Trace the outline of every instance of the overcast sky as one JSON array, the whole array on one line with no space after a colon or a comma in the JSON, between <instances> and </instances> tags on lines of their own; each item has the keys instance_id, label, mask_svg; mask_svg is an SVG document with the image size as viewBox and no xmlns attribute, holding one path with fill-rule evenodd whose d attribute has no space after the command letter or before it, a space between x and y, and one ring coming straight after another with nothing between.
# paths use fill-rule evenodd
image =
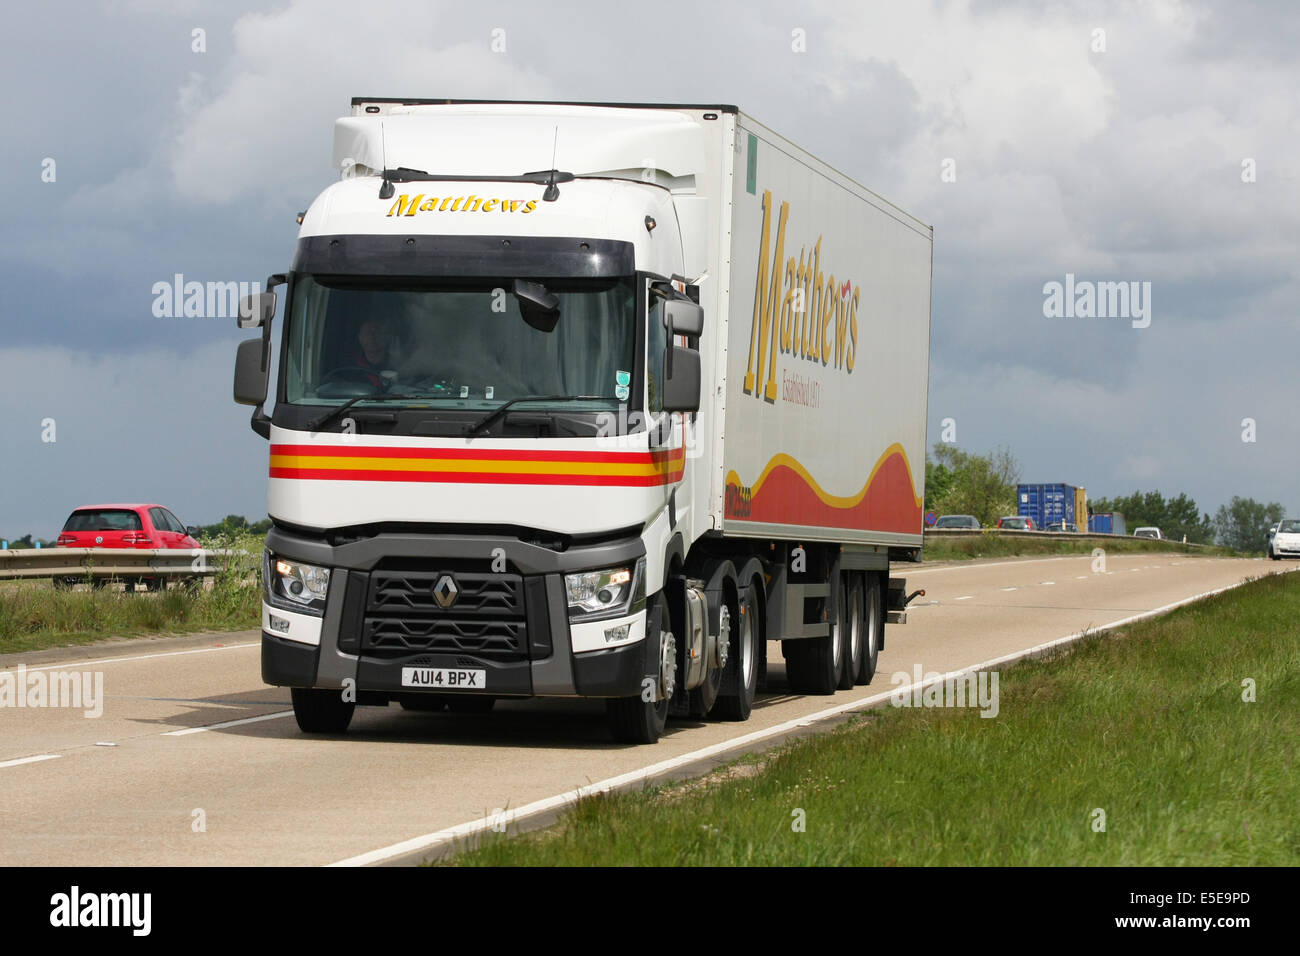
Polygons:
<instances>
[{"instance_id":1,"label":"overcast sky","mask_svg":"<svg viewBox=\"0 0 1300 956\"><path fill-rule=\"evenodd\" d=\"M73 506L97 500L161 500L191 525L266 513L267 448L230 397L236 330L231 319L155 317L153 286L181 273L187 281L258 281L290 265L298 213L338 174L329 166L333 124L353 95L731 103L935 227L929 433L932 444L951 417L959 447L979 453L1006 444L1022 464L1023 479L1085 485L1093 497L1142 490L1185 491L1210 513L1236 493L1300 509L1297 387L1300 200L1300 3L1171 2L702 3L592 4L584 17L574 4L291 1L275 4L117 0L97 4L49 2L10 8L0 46L5 106L0 185L0 395L0 537L54 536ZM1150 283L1149 320L1044 317L1045 283L1080 280ZM1255 420L1255 441L1243 441L1243 419Z\"/></svg>"}]
</instances>

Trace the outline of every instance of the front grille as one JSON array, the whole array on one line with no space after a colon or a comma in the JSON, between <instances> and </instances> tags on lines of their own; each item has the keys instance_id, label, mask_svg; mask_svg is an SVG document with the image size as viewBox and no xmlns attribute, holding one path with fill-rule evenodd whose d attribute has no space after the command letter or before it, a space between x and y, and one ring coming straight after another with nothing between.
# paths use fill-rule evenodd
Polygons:
<instances>
[{"instance_id":1,"label":"front grille","mask_svg":"<svg viewBox=\"0 0 1300 956\"><path fill-rule=\"evenodd\" d=\"M426 566L418 568L385 568L370 572L361 640L363 654L391 658L417 654L472 654L481 659L502 662L526 660L529 652L523 577L517 574L454 570L445 571ZM454 590L454 600L446 600Z\"/></svg>"},{"instance_id":2,"label":"front grille","mask_svg":"<svg viewBox=\"0 0 1300 956\"><path fill-rule=\"evenodd\" d=\"M445 573L440 571L402 571L380 570L371 573L367 611L379 614L399 614L411 612L453 613L459 616L489 616L495 618L522 618L524 614L523 579L520 575L459 572L451 573L458 591L454 603L445 610L437 601L435 590Z\"/></svg>"},{"instance_id":3,"label":"front grille","mask_svg":"<svg viewBox=\"0 0 1300 956\"><path fill-rule=\"evenodd\" d=\"M525 626L523 622L486 621L419 618L378 618L366 616L363 647L368 650L399 652L473 653L491 657L521 655L525 646Z\"/></svg>"}]
</instances>

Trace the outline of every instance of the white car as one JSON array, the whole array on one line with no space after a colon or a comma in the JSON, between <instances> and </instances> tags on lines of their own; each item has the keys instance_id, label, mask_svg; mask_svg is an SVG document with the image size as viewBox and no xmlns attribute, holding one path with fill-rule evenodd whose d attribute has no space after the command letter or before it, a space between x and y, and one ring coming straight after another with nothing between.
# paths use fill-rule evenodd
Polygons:
<instances>
[{"instance_id":1,"label":"white car","mask_svg":"<svg viewBox=\"0 0 1300 956\"><path fill-rule=\"evenodd\" d=\"M1139 527L1133 533L1134 537L1154 539L1162 539L1163 537L1159 528L1153 527Z\"/></svg>"},{"instance_id":2,"label":"white car","mask_svg":"<svg viewBox=\"0 0 1300 956\"><path fill-rule=\"evenodd\" d=\"M1281 522L1272 536L1268 546L1269 557L1277 561L1282 557L1300 557L1300 519L1286 519Z\"/></svg>"}]
</instances>

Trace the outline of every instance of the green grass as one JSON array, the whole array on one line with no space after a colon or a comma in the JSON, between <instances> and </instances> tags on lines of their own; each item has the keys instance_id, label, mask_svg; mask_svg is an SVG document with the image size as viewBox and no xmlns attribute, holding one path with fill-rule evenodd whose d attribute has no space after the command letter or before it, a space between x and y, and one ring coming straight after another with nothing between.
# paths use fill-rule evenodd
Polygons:
<instances>
[{"instance_id":1,"label":"green grass","mask_svg":"<svg viewBox=\"0 0 1300 956\"><path fill-rule=\"evenodd\" d=\"M1032 555L1058 555L1089 554L1098 547L1111 554L1143 552L1183 553L1204 556L1252 556L1223 547L1209 547L1186 545L1178 542L1117 536L1109 540L1083 536L1078 540L1003 536L994 529L987 529L981 533L957 538L927 537L923 550L923 560L931 562Z\"/></svg>"},{"instance_id":2,"label":"green grass","mask_svg":"<svg viewBox=\"0 0 1300 956\"><path fill-rule=\"evenodd\" d=\"M1289 865L1300 864L1300 574L1269 577L1113 634L1088 639L1050 659L1021 663L1000 674L1000 713L983 719L977 710L883 708L834 731L729 766L701 782L584 800L558 827L513 839L490 833L450 862L462 865ZM1244 678L1256 682L1257 702L1242 702ZM1095 807L1106 811L1105 833L1092 830ZM791 829L797 808L806 814L806 832ZM889 690L890 674L881 673L873 689Z\"/></svg>"},{"instance_id":3,"label":"green grass","mask_svg":"<svg viewBox=\"0 0 1300 956\"><path fill-rule=\"evenodd\" d=\"M160 593L129 593L112 589L92 590L55 590L49 581L5 582L0 591L0 654L39 650L59 646L88 644L112 638L156 634L177 634L207 630L233 630L259 627L261 603L260 570L263 536L246 535L238 538L203 541L205 547L245 551L214 576L212 589L192 590L175 585Z\"/></svg>"}]
</instances>

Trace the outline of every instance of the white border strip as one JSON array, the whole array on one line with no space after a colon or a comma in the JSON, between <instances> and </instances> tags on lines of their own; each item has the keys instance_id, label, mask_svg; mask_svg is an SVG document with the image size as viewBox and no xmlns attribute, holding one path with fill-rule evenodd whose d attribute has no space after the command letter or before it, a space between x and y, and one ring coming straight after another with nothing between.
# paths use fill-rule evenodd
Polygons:
<instances>
[{"instance_id":1,"label":"white border strip","mask_svg":"<svg viewBox=\"0 0 1300 956\"><path fill-rule=\"evenodd\" d=\"M62 755L58 754L45 754L0 762L0 768L4 768L54 759L59 759Z\"/></svg>"},{"instance_id":2,"label":"white border strip","mask_svg":"<svg viewBox=\"0 0 1300 956\"><path fill-rule=\"evenodd\" d=\"M182 736L269 720L293 715L293 711L285 711L229 721L208 725L183 729L164 733L163 736Z\"/></svg>"},{"instance_id":3,"label":"white border strip","mask_svg":"<svg viewBox=\"0 0 1300 956\"><path fill-rule=\"evenodd\" d=\"M26 672L49 670L73 669L79 666L143 660L255 647L261 647L260 642L252 642L244 644L231 644L218 647L208 647L181 651L163 652L115 658L90 658L79 660L71 660L57 664L25 667ZM8 665L0 669L1 671L11 669ZM20 662L12 665L14 669Z\"/></svg>"},{"instance_id":4,"label":"white border strip","mask_svg":"<svg viewBox=\"0 0 1300 956\"><path fill-rule=\"evenodd\" d=\"M515 810L487 816L329 864L335 867L369 865L421 850L434 848L484 831L494 826L498 829L531 816L563 808L585 797L608 792L719 754L885 701L898 694L964 674L1015 661L1096 634L1164 613L1190 603L1239 587L1250 579L1238 583L1201 593L1158 608L1046 642L1033 647L969 666L922 685L914 684L839 705L650 765L646 767L527 804Z\"/></svg>"}]
</instances>

